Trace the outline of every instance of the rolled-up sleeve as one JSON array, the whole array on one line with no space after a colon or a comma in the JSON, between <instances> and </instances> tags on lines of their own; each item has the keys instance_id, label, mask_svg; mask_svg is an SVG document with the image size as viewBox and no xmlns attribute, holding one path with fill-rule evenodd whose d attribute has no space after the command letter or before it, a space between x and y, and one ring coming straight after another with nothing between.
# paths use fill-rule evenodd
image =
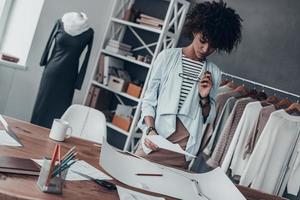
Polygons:
<instances>
[{"instance_id":1,"label":"rolled-up sleeve","mask_svg":"<svg viewBox=\"0 0 300 200\"><path fill-rule=\"evenodd\" d=\"M163 68L165 67L164 63L165 58L165 54L163 50L157 57L153 64L151 72L146 91L142 100L141 111L142 112L141 116L141 120L143 120L145 116L150 116L154 118L155 118L157 102L158 100L158 94L161 81L161 78L163 74Z\"/></svg>"}]
</instances>

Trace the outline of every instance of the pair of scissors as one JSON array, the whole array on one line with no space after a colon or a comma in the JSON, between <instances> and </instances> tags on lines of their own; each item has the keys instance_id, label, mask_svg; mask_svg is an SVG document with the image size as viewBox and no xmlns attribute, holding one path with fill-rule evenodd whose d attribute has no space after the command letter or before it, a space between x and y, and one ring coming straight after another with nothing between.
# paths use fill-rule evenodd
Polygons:
<instances>
[{"instance_id":1,"label":"pair of scissors","mask_svg":"<svg viewBox=\"0 0 300 200\"><path fill-rule=\"evenodd\" d=\"M116 185L107 181L98 179L96 179L90 176L77 171L71 170L73 172L85 178L87 178L87 179L92 181L103 187L105 187L107 189L112 190L116 190Z\"/></svg>"}]
</instances>

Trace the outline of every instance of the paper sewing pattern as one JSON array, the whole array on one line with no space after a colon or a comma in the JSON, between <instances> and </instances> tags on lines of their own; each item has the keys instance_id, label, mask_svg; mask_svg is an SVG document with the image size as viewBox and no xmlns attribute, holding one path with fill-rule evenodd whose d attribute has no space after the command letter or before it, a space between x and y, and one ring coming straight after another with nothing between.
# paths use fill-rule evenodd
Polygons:
<instances>
[{"instance_id":1,"label":"paper sewing pattern","mask_svg":"<svg viewBox=\"0 0 300 200\"><path fill-rule=\"evenodd\" d=\"M0 145L10 146L14 146L18 147L19 146L23 146L13 138L4 130L0 130Z\"/></svg>"},{"instance_id":2,"label":"paper sewing pattern","mask_svg":"<svg viewBox=\"0 0 300 200\"><path fill-rule=\"evenodd\" d=\"M130 186L161 194L181 199L206 200L222 200L227 199L242 200L246 200L243 196L220 168L218 168L210 172L202 174L194 174L171 168L160 165L141 158L138 158L119 152L104 140L103 143L100 156L100 164L103 169L116 179ZM137 173L161 174L164 176L136 176ZM195 186L195 179L197 182L197 189Z\"/></svg>"},{"instance_id":3,"label":"paper sewing pattern","mask_svg":"<svg viewBox=\"0 0 300 200\"><path fill-rule=\"evenodd\" d=\"M189 156L195 158L195 156L185 151L181 148L179 144L175 144L166 139L159 135L150 135L146 137L148 139L155 144L160 148L175 152Z\"/></svg>"},{"instance_id":4,"label":"paper sewing pattern","mask_svg":"<svg viewBox=\"0 0 300 200\"><path fill-rule=\"evenodd\" d=\"M149 195L134 191L124 188L120 186L117 186L117 189L120 200L165 200L165 198L160 197L156 197Z\"/></svg>"}]
</instances>

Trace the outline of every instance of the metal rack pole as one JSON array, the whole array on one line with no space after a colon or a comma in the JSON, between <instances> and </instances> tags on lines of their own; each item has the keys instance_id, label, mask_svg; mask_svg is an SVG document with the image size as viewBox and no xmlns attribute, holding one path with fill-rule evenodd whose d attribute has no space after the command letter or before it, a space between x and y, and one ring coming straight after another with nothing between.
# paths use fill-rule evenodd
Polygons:
<instances>
[{"instance_id":1,"label":"metal rack pole","mask_svg":"<svg viewBox=\"0 0 300 200\"><path fill-rule=\"evenodd\" d=\"M222 75L228 76L235 79L238 79L245 82L251 83L255 85L258 85L264 88L267 88L274 91L278 91L278 92L292 96L293 96L299 99L300 97L300 95L299 95L285 91L272 87L268 86L264 84L253 81L237 76L222 72Z\"/></svg>"}]
</instances>

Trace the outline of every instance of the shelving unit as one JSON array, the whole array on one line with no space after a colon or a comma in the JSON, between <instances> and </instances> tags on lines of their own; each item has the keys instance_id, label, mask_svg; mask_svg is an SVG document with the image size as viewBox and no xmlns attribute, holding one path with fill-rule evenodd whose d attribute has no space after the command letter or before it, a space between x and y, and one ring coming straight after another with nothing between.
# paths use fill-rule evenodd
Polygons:
<instances>
[{"instance_id":1,"label":"shelving unit","mask_svg":"<svg viewBox=\"0 0 300 200\"><path fill-rule=\"evenodd\" d=\"M125 61L131 62L144 67L149 68L151 67L151 65L140 61L134 60L125 56L121 55L111 52L108 51L104 49L102 49L102 53L106 54L107 55L113 56L114 57L119 58Z\"/></svg>"},{"instance_id":2,"label":"shelving unit","mask_svg":"<svg viewBox=\"0 0 300 200\"><path fill-rule=\"evenodd\" d=\"M161 34L161 30L159 29L148 27L149 26L142 25L135 23L119 19L112 17L111 20L113 22L129 26L134 27L140 29L141 29L152 32L156 33Z\"/></svg>"},{"instance_id":3,"label":"shelving unit","mask_svg":"<svg viewBox=\"0 0 300 200\"><path fill-rule=\"evenodd\" d=\"M93 80L92 83L93 84L102 88L110 91L117 94L118 95L120 95L126 98L130 99L134 101L139 102L139 98L134 97L126 93L122 92L115 91L109 87L103 84L99 83L98 82Z\"/></svg>"},{"instance_id":4,"label":"shelving unit","mask_svg":"<svg viewBox=\"0 0 300 200\"><path fill-rule=\"evenodd\" d=\"M134 111L132 121L129 130L126 131L114 125L111 121L107 121L108 133L110 135L110 129L118 132L127 137L122 150L134 150L134 138L142 136L138 133L137 124L140 116L141 100L145 91L153 63L160 51L167 48L172 48L176 46L182 29L186 14L189 8L190 3L185 0L151 0L151 2L148 0L115 0L113 9L108 26L106 30L105 37L102 43L102 47L98 53L98 59L94 66L93 72L89 82L88 91L87 89L83 105L86 102L90 87L94 86L112 93L114 98L110 107L112 110L116 108L115 98L122 104L134 106ZM134 78L144 82L141 94L139 98L130 95L125 92L116 91L108 86L96 80L96 77L99 72L99 64L101 55L113 57L124 61L124 67ZM124 20L125 13L131 5L146 14L163 20L163 24L161 28L157 27L153 27L136 23L132 21ZM137 55L149 55L153 58L149 64L138 60L106 50L105 47L110 39L131 45L134 48L130 51ZM149 4L150 2L151 6L142 6L145 4ZM153 7L156 10L148 10ZM101 96L98 97L101 104ZM153 5L157 3L157 7Z\"/></svg>"}]
</instances>

